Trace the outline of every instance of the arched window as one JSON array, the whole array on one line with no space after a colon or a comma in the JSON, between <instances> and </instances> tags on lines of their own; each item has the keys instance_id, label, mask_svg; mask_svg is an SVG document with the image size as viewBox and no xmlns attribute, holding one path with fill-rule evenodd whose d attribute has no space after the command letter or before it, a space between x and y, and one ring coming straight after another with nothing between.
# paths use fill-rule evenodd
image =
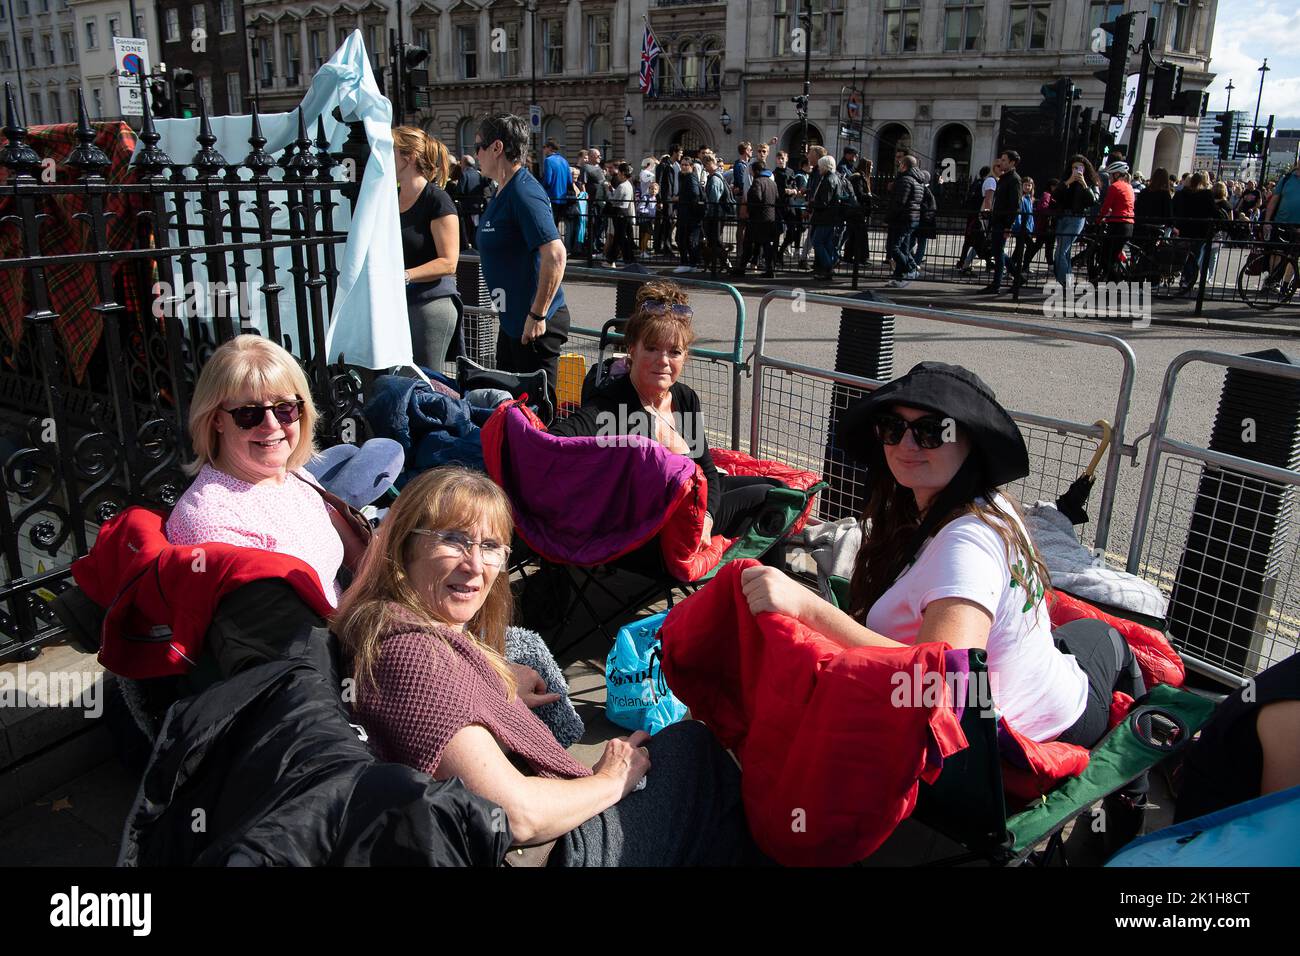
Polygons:
<instances>
[{"instance_id":1,"label":"arched window","mask_svg":"<svg viewBox=\"0 0 1300 956\"><path fill-rule=\"evenodd\" d=\"M474 142L477 129L477 121L472 117L467 117L460 122L457 127L457 135L456 139L458 150L456 159L464 155L468 155L477 159L474 148Z\"/></svg>"},{"instance_id":2,"label":"arched window","mask_svg":"<svg viewBox=\"0 0 1300 956\"><path fill-rule=\"evenodd\" d=\"M610 123L603 115L596 115L589 120L586 127L586 146L595 146L600 148L604 157L609 158L608 154L613 142L612 128Z\"/></svg>"},{"instance_id":3,"label":"arched window","mask_svg":"<svg viewBox=\"0 0 1300 956\"><path fill-rule=\"evenodd\" d=\"M722 57L718 42L714 40L709 40L704 44L702 57L703 61L703 82L706 89L713 91L721 90Z\"/></svg>"},{"instance_id":4,"label":"arched window","mask_svg":"<svg viewBox=\"0 0 1300 956\"><path fill-rule=\"evenodd\" d=\"M564 153L565 141L566 129L563 120L557 116L552 116L544 120L542 131L542 144L550 139L554 139Z\"/></svg>"},{"instance_id":5,"label":"arched window","mask_svg":"<svg viewBox=\"0 0 1300 956\"><path fill-rule=\"evenodd\" d=\"M682 91L691 92L695 91L699 85L699 61L695 54L695 49L692 41L686 41L679 46L678 57L680 80L680 87Z\"/></svg>"}]
</instances>

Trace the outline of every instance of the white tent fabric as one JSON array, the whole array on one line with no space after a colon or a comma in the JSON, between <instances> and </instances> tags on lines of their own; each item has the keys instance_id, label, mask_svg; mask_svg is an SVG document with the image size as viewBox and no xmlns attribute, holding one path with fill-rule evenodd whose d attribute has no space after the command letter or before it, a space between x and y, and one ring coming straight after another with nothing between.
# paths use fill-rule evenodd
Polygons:
<instances>
[{"instance_id":1,"label":"white tent fabric","mask_svg":"<svg viewBox=\"0 0 1300 956\"><path fill-rule=\"evenodd\" d=\"M347 243L335 252L339 277L325 342L330 364L344 357L349 364L377 369L411 364L412 350L406 306L389 100L378 89L360 31L354 31L316 74L301 106L309 137L315 138L317 120L322 116L331 151L338 152L349 130L330 115L336 106L345 121L362 121L370 149L354 211L345 200L337 203L332 215L335 229L348 231ZM291 249L286 245L275 250L276 279L284 288L278 296L282 333L291 339L292 350L301 356L293 284ZM229 163L240 162L250 150L251 116L210 117L216 147ZM161 147L174 162L189 162L198 148L199 118L157 120ZM237 312L241 320L266 335L260 252L245 252L251 290L240 290L240 299L248 308ZM202 260L196 259L193 268L199 294L180 288L169 290L178 315L186 319L193 308L203 320L212 320L212 300ZM275 156L297 137L297 111L258 115L267 150ZM241 220L247 241L257 235L252 193L242 194ZM284 194L272 194L274 228L286 228L289 223ZM189 224L202 223L198 194L189 194L186 214ZM348 175L350 168L341 165L333 171L338 179ZM172 263L178 287L183 280L178 262ZM276 166L268 175L280 181L284 172Z\"/></svg>"}]
</instances>

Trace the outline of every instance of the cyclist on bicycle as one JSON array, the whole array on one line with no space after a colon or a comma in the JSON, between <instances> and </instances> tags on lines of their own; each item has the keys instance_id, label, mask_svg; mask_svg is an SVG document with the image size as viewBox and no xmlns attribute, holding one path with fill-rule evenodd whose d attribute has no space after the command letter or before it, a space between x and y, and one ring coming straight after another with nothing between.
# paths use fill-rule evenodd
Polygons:
<instances>
[{"instance_id":1,"label":"cyclist on bicycle","mask_svg":"<svg viewBox=\"0 0 1300 956\"><path fill-rule=\"evenodd\" d=\"M1104 171L1110 177L1110 187L1106 190L1097 221L1104 226L1106 237L1104 259L1106 277L1118 275L1117 263L1126 243L1132 238L1134 230L1134 217L1135 195L1130 182L1130 171L1127 162L1117 161L1107 166Z\"/></svg>"}]
</instances>

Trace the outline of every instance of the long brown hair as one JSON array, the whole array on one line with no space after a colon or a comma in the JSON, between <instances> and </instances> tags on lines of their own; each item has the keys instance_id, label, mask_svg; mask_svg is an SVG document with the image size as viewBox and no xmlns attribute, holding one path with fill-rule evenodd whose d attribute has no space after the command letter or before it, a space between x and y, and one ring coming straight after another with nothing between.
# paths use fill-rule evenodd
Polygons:
<instances>
[{"instance_id":1,"label":"long brown hair","mask_svg":"<svg viewBox=\"0 0 1300 956\"><path fill-rule=\"evenodd\" d=\"M413 533L415 529L445 530L473 528L484 516L500 541L510 541L513 526L510 503L502 490L485 474L457 466L446 466L428 470L405 486L366 551L356 575L331 619L331 627L351 661L353 674L362 690L374 687L374 669L385 633L392 621L394 610L400 608L431 626L456 626L439 619L414 587L407 570L413 551L422 537ZM502 567L478 613L466 624L466 634L476 641L504 683L507 699L515 692L514 680L505 662L505 633L511 622L513 603L508 572Z\"/></svg>"},{"instance_id":2,"label":"long brown hair","mask_svg":"<svg viewBox=\"0 0 1300 956\"><path fill-rule=\"evenodd\" d=\"M923 541L957 518L972 514L991 528L1004 543L1013 576L1035 602L1041 599L1050 585L1048 572L1018 521L995 501L998 491L983 480L976 450L972 450L950 483L935 498L927 515L920 515L913 492L897 483L880 448L869 472L868 498L862 521L864 535L850 583L850 616L863 623L870 609L891 586L915 556ZM1024 521L1019 505L1007 491L1001 493L1018 519ZM1033 588L1035 579L1043 591Z\"/></svg>"}]
</instances>

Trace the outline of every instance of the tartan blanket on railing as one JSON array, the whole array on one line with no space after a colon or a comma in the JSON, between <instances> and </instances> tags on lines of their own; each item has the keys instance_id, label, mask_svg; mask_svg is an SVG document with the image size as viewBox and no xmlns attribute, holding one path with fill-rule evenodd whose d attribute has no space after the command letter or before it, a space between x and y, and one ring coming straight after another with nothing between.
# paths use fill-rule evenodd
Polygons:
<instances>
[{"instance_id":1,"label":"tartan blanket on railing","mask_svg":"<svg viewBox=\"0 0 1300 956\"><path fill-rule=\"evenodd\" d=\"M65 346L73 378L80 383L103 334L103 315L97 308L101 298L92 263L52 266L45 271L51 310L58 315L53 327ZM86 197L71 190L43 199L38 208L48 216L39 223L39 250L43 257L93 252L90 224L77 216L90 210ZM105 197L107 249L118 250L148 247L147 228L136 215L146 207L144 195L110 190ZM23 268L0 268L0 328L16 350L25 331L24 317L33 307ZM42 159L54 158L57 183L74 186L82 181L78 171L64 164L76 144L76 123L30 128L26 141ZM137 135L124 121L91 124L96 131L95 143L107 154L111 163L104 176L110 187L135 181L130 162ZM10 170L0 167L0 262L25 257L20 223L2 221L17 214L17 204L9 185L13 179ZM111 267L116 289L121 290L127 315L140 315L147 290L141 289L136 264L128 260L115 262Z\"/></svg>"}]
</instances>

